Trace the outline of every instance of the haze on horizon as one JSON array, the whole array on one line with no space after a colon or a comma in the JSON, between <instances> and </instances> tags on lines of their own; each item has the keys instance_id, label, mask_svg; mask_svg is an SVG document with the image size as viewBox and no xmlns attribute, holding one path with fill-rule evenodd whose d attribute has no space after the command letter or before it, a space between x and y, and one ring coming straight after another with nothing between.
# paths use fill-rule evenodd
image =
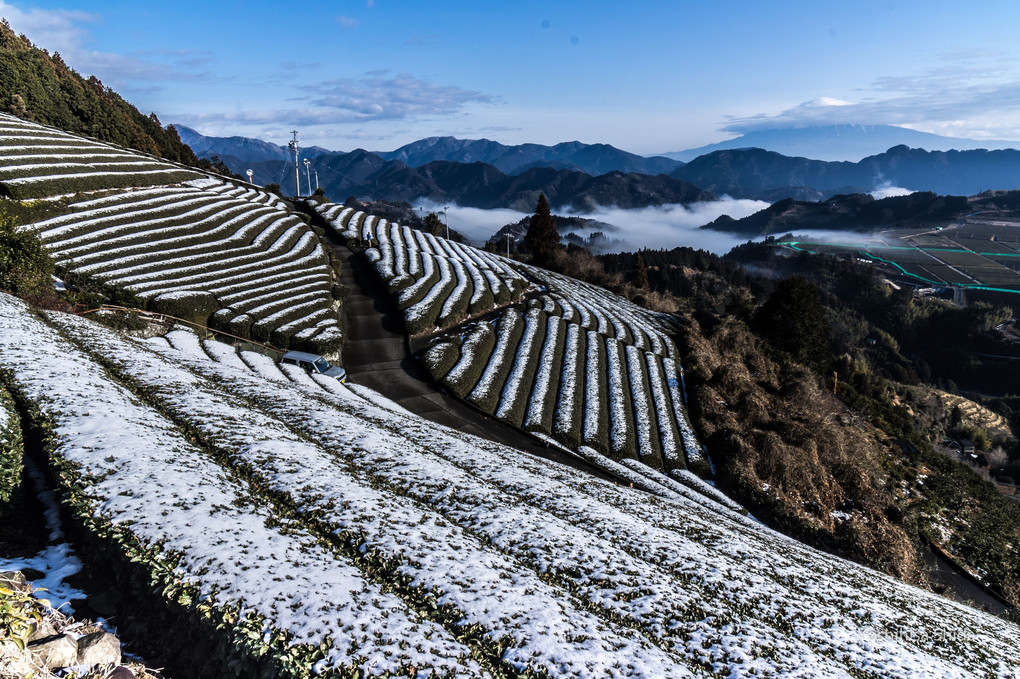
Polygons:
<instances>
[{"instance_id":1,"label":"haze on horizon","mask_svg":"<svg viewBox=\"0 0 1020 679\"><path fill-rule=\"evenodd\" d=\"M373 0L340 3L311 0L289 9L263 0L244 3L139 3L117 0L99 4L77 0L0 0L0 15L39 46L61 55L79 74L94 74L144 112L154 111L163 123L181 123L210 136L248 136L284 144L298 128L304 146L388 150L427 136L486 138L508 144L578 141L610 144L631 152L648 155L693 148L769 127L842 123L900 125L927 132L978 139L1020 139L1020 47L1014 39L1020 4L973 2L963 11L954 3L865 1L848 4L783 1L589 3L571 0L420 3Z\"/></svg>"}]
</instances>

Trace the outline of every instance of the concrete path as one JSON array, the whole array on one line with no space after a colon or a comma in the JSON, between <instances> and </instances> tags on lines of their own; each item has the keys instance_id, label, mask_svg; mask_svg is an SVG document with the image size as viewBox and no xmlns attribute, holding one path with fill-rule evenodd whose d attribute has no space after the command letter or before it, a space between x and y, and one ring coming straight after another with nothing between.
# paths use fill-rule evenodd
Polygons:
<instances>
[{"instance_id":1,"label":"concrete path","mask_svg":"<svg viewBox=\"0 0 1020 679\"><path fill-rule=\"evenodd\" d=\"M403 327L402 316L394 301L364 255L343 245L334 244L334 250L342 265L341 281L351 290L344 302L347 322L345 341L342 358L350 382L364 385L377 391L417 415L457 430L511 446L588 472L605 479L625 483L624 479L613 476L591 464L555 449L536 438L489 416L449 395L435 384L411 356Z\"/></svg>"}]
</instances>

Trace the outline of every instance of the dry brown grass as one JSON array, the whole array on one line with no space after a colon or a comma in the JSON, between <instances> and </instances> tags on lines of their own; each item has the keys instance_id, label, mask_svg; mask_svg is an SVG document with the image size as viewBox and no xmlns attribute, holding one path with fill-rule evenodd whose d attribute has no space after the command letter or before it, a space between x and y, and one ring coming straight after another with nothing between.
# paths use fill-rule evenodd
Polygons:
<instances>
[{"instance_id":1,"label":"dry brown grass","mask_svg":"<svg viewBox=\"0 0 1020 679\"><path fill-rule=\"evenodd\" d=\"M882 433L846 412L844 405L808 370L798 365L781 366L766 357L745 324L728 317L704 334L693 319L687 323L685 347L695 423L717 465L723 483L770 522L810 542L914 583L923 578L915 549L905 530L888 519L885 511L897 501L885 487L887 475L882 465L889 452Z\"/></svg>"}]
</instances>

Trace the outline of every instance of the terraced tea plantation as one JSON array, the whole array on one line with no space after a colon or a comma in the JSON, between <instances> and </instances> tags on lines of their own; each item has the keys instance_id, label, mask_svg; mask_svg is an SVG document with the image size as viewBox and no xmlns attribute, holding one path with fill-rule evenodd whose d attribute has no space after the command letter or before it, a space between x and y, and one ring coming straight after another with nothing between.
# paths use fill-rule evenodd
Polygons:
<instances>
[{"instance_id":1,"label":"terraced tea plantation","mask_svg":"<svg viewBox=\"0 0 1020 679\"><path fill-rule=\"evenodd\" d=\"M369 246L366 253L398 299L409 334L434 331L483 314L486 318L435 339L422 358L433 377L450 392L503 421L552 438L572 451L587 447L615 460L636 459L658 470L708 472L708 462L688 422L683 401L682 368L672 338L674 317L650 312L602 289L549 272L335 205L325 204L317 209L337 233L351 242Z\"/></svg>"},{"instance_id":2,"label":"terraced tea plantation","mask_svg":"<svg viewBox=\"0 0 1020 679\"><path fill-rule=\"evenodd\" d=\"M63 502L84 534L86 554L120 554L118 577L158 593L170 612L225 643L228 653L221 675L311 677L399 676L656 677L741 676L780 677L1015 677L1018 627L786 539L707 497L680 493L666 477L648 493L605 482L482 439L445 429L338 384L326 385L180 331L150 342L128 339L80 317L47 312L43 321L18 300L0 294L0 376L48 435L47 452Z\"/></svg>"},{"instance_id":3,"label":"terraced tea plantation","mask_svg":"<svg viewBox=\"0 0 1020 679\"><path fill-rule=\"evenodd\" d=\"M39 199L82 192L172 183L201 178L202 174L135 151L87 139L52 128L34 124L0 112L0 195L20 200Z\"/></svg>"},{"instance_id":4,"label":"terraced tea plantation","mask_svg":"<svg viewBox=\"0 0 1020 679\"><path fill-rule=\"evenodd\" d=\"M395 224L366 213L326 202L315 208L336 233L349 242L369 246L367 253L379 274L396 296L409 334L414 335L440 327L448 327L468 316L490 311L495 307L519 300L531 282L502 258L474 248Z\"/></svg>"},{"instance_id":5,"label":"terraced tea plantation","mask_svg":"<svg viewBox=\"0 0 1020 679\"><path fill-rule=\"evenodd\" d=\"M335 274L314 232L286 210L279 198L258 189L234 185L130 151L105 145L7 116L0 116L0 192L19 199L67 196L67 213L23 227L37 232L59 267L122 286L133 293L151 310L194 321L222 331L281 346L293 345L321 353L335 353L341 345L340 327L332 293Z\"/></svg>"}]
</instances>

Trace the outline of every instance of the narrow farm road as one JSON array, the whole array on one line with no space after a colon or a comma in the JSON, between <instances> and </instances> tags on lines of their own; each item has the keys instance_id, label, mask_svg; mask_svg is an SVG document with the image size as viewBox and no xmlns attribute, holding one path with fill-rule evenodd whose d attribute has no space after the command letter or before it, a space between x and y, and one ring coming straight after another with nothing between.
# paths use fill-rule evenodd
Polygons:
<instances>
[{"instance_id":1,"label":"narrow farm road","mask_svg":"<svg viewBox=\"0 0 1020 679\"><path fill-rule=\"evenodd\" d=\"M400 312L386 287L372 269L364 255L345 246L334 244L335 255L342 263L341 280L351 290L344 303L347 320L346 337L342 356L349 382L369 387L421 417L457 430L511 446L588 472L605 479L622 483L626 482L583 460L556 450L537 439L476 410L439 389L410 355Z\"/></svg>"}]
</instances>

